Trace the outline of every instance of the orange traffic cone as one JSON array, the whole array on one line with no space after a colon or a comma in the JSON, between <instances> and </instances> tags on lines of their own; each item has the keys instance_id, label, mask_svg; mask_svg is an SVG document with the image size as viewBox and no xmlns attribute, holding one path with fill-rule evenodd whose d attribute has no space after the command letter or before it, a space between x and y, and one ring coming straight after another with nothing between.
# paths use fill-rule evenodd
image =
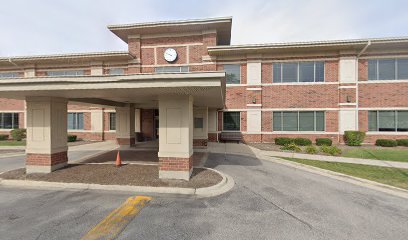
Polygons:
<instances>
[{"instance_id":1,"label":"orange traffic cone","mask_svg":"<svg viewBox=\"0 0 408 240\"><path fill-rule=\"evenodd\" d=\"M120 156L120 154L118 150L115 166L116 164L116 167L121 167L122 163Z\"/></svg>"}]
</instances>

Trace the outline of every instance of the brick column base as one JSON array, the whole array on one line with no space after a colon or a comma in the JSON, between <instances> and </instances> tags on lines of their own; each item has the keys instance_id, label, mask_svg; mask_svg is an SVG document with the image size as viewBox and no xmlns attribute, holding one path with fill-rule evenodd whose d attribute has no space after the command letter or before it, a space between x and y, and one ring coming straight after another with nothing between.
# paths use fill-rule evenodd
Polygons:
<instances>
[{"instance_id":1,"label":"brick column base","mask_svg":"<svg viewBox=\"0 0 408 240\"><path fill-rule=\"evenodd\" d=\"M123 146L134 146L135 144L135 138L116 138L117 142L118 145Z\"/></svg>"},{"instance_id":2,"label":"brick column base","mask_svg":"<svg viewBox=\"0 0 408 240\"><path fill-rule=\"evenodd\" d=\"M27 153L26 156L26 172L29 173L49 173L63 167L67 165L68 159L67 151L56 153L51 154L47 154Z\"/></svg>"},{"instance_id":3,"label":"brick column base","mask_svg":"<svg viewBox=\"0 0 408 240\"><path fill-rule=\"evenodd\" d=\"M208 140L209 139L193 139L193 147L202 148L207 148Z\"/></svg>"},{"instance_id":4,"label":"brick column base","mask_svg":"<svg viewBox=\"0 0 408 240\"><path fill-rule=\"evenodd\" d=\"M189 180L192 173L193 167L193 155L188 158L166 157L159 157L159 178L166 179L176 179Z\"/></svg>"}]
</instances>

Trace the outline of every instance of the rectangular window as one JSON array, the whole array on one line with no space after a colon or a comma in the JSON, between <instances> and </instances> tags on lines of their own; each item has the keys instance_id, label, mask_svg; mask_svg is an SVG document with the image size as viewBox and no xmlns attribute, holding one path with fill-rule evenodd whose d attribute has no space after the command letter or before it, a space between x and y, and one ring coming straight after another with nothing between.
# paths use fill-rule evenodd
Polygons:
<instances>
[{"instance_id":1,"label":"rectangular window","mask_svg":"<svg viewBox=\"0 0 408 240\"><path fill-rule=\"evenodd\" d=\"M84 128L84 114L82 113L68 113L68 129L71 130L83 130Z\"/></svg>"},{"instance_id":2,"label":"rectangular window","mask_svg":"<svg viewBox=\"0 0 408 240\"><path fill-rule=\"evenodd\" d=\"M223 112L223 130L228 131L240 131L240 112Z\"/></svg>"},{"instance_id":3,"label":"rectangular window","mask_svg":"<svg viewBox=\"0 0 408 240\"><path fill-rule=\"evenodd\" d=\"M240 82L241 68L239 64L226 64L228 65L224 65L224 70L226 74L226 83L229 84L240 84Z\"/></svg>"},{"instance_id":4,"label":"rectangular window","mask_svg":"<svg viewBox=\"0 0 408 240\"><path fill-rule=\"evenodd\" d=\"M19 114L17 113L0 113L0 129L15 129L19 128Z\"/></svg>"},{"instance_id":5,"label":"rectangular window","mask_svg":"<svg viewBox=\"0 0 408 240\"><path fill-rule=\"evenodd\" d=\"M325 115L323 111L303 111L299 112L273 112L273 131L325 131Z\"/></svg>"},{"instance_id":6,"label":"rectangular window","mask_svg":"<svg viewBox=\"0 0 408 240\"><path fill-rule=\"evenodd\" d=\"M116 130L116 113L110 113L109 116L109 130Z\"/></svg>"},{"instance_id":7,"label":"rectangular window","mask_svg":"<svg viewBox=\"0 0 408 240\"><path fill-rule=\"evenodd\" d=\"M165 67L156 67L155 70L156 73L174 73L185 72L189 72L189 67L187 66L167 66Z\"/></svg>"},{"instance_id":8,"label":"rectangular window","mask_svg":"<svg viewBox=\"0 0 408 240\"><path fill-rule=\"evenodd\" d=\"M16 72L2 72L4 73L0 73L0 78L16 78L18 77L18 73Z\"/></svg>"},{"instance_id":9,"label":"rectangular window","mask_svg":"<svg viewBox=\"0 0 408 240\"><path fill-rule=\"evenodd\" d=\"M63 71L48 71L46 72L47 76L80 76L84 75L84 71L82 70L67 70Z\"/></svg>"},{"instance_id":10,"label":"rectangular window","mask_svg":"<svg viewBox=\"0 0 408 240\"><path fill-rule=\"evenodd\" d=\"M279 63L273 63L273 83L299 82L324 82L324 61L312 61L310 62L301 62Z\"/></svg>"},{"instance_id":11,"label":"rectangular window","mask_svg":"<svg viewBox=\"0 0 408 240\"><path fill-rule=\"evenodd\" d=\"M123 75L125 74L125 70L122 68L111 68L113 69L109 69L109 75Z\"/></svg>"},{"instance_id":12,"label":"rectangular window","mask_svg":"<svg viewBox=\"0 0 408 240\"><path fill-rule=\"evenodd\" d=\"M194 118L194 128L198 128L201 129L205 126L203 126L204 120L203 118Z\"/></svg>"},{"instance_id":13,"label":"rectangular window","mask_svg":"<svg viewBox=\"0 0 408 240\"><path fill-rule=\"evenodd\" d=\"M368 131L393 132L408 132L408 111L368 111Z\"/></svg>"},{"instance_id":14,"label":"rectangular window","mask_svg":"<svg viewBox=\"0 0 408 240\"><path fill-rule=\"evenodd\" d=\"M408 80L408 59L374 59L368 61L368 80Z\"/></svg>"}]
</instances>

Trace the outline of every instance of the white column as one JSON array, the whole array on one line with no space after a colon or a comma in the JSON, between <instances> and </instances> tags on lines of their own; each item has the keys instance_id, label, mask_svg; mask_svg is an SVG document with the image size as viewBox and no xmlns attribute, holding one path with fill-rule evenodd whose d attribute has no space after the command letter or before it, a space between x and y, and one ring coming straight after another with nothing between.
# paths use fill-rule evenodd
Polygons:
<instances>
[{"instance_id":1,"label":"white column","mask_svg":"<svg viewBox=\"0 0 408 240\"><path fill-rule=\"evenodd\" d=\"M62 98L42 97L26 97L27 111L27 136L26 159L26 169L27 173L33 173L40 172L45 173L53 171L66 165L68 160L67 153L68 148L67 143L67 99Z\"/></svg>"},{"instance_id":2,"label":"white column","mask_svg":"<svg viewBox=\"0 0 408 240\"><path fill-rule=\"evenodd\" d=\"M103 136L104 128L103 130L104 113L103 109L92 109L91 112L91 131L99 137L99 140L103 140Z\"/></svg>"},{"instance_id":3,"label":"white column","mask_svg":"<svg viewBox=\"0 0 408 240\"><path fill-rule=\"evenodd\" d=\"M255 109L257 110L248 110L247 113L247 132L250 134L261 134L262 119L261 114L262 116L261 110Z\"/></svg>"},{"instance_id":4,"label":"white column","mask_svg":"<svg viewBox=\"0 0 408 240\"><path fill-rule=\"evenodd\" d=\"M196 107L198 108L194 108L193 113L194 120L193 121L193 146L196 147L207 147L208 139L208 108L206 107Z\"/></svg>"},{"instance_id":5,"label":"white column","mask_svg":"<svg viewBox=\"0 0 408 240\"><path fill-rule=\"evenodd\" d=\"M132 104L127 104L127 106L123 107L116 107L116 136L118 144L122 146L131 146L135 144L135 112L134 105Z\"/></svg>"},{"instance_id":6,"label":"white column","mask_svg":"<svg viewBox=\"0 0 408 240\"><path fill-rule=\"evenodd\" d=\"M180 179L189 180L192 172L193 139L193 100L192 96L161 96L159 99L159 152L159 177L169 179Z\"/></svg>"},{"instance_id":7,"label":"white column","mask_svg":"<svg viewBox=\"0 0 408 240\"><path fill-rule=\"evenodd\" d=\"M356 57L341 57L339 63L339 82L342 83L357 83L357 61Z\"/></svg>"}]
</instances>

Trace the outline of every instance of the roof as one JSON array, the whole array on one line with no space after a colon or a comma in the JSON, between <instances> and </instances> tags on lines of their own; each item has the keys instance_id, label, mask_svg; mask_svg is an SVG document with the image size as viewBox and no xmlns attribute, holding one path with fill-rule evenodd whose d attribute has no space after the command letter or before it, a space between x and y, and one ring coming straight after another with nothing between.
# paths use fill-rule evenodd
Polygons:
<instances>
[{"instance_id":1,"label":"roof","mask_svg":"<svg viewBox=\"0 0 408 240\"><path fill-rule=\"evenodd\" d=\"M221 45L229 45L231 38L232 17L220 17L218 18L195 19L185 20L167 21L151 22L128 24L112 25L108 25L108 29L111 31L125 42L128 43L128 35L138 35L170 33L189 32L195 31L216 30L217 34L218 44Z\"/></svg>"},{"instance_id":2,"label":"roof","mask_svg":"<svg viewBox=\"0 0 408 240\"><path fill-rule=\"evenodd\" d=\"M297 51L318 49L322 51L335 50L339 51L344 50L352 50L357 51L362 49L369 43L371 48L378 48L388 46L407 48L408 46L408 37L395 37L393 38L371 38L361 39L339 40L320 41L298 42L288 42L280 43L260 44L235 45L225 46L209 46L208 49L210 55L227 55L232 54L265 53L271 53L287 51Z\"/></svg>"}]
</instances>

